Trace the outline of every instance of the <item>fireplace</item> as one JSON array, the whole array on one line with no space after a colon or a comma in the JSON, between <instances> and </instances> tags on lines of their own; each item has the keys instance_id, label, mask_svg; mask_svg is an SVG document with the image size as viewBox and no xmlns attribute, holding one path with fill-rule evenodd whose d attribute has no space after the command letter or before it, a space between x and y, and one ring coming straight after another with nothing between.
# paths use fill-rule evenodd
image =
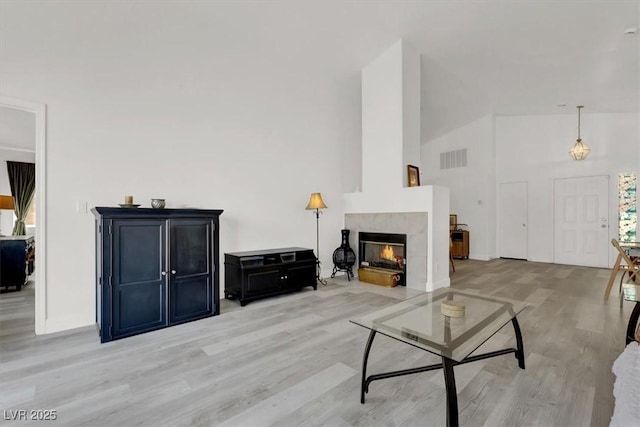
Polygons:
<instances>
[{"instance_id":1,"label":"fireplace","mask_svg":"<svg viewBox=\"0 0 640 427\"><path fill-rule=\"evenodd\" d=\"M377 233L371 232L359 232L359 267L373 267L386 270L392 273L397 273L399 277L397 284L404 286L406 285L406 234Z\"/></svg>"}]
</instances>

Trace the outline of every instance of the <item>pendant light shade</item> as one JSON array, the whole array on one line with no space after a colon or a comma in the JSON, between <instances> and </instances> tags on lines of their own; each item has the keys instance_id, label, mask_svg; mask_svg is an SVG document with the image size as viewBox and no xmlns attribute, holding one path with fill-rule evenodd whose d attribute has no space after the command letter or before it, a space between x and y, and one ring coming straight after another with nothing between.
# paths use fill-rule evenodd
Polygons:
<instances>
[{"instance_id":1,"label":"pendant light shade","mask_svg":"<svg viewBox=\"0 0 640 427\"><path fill-rule=\"evenodd\" d=\"M590 148L586 144L582 142L580 135L580 110L585 106L577 106L578 112L578 137L575 143L569 152L569 153L574 160L582 160L586 158L590 152Z\"/></svg>"}]
</instances>

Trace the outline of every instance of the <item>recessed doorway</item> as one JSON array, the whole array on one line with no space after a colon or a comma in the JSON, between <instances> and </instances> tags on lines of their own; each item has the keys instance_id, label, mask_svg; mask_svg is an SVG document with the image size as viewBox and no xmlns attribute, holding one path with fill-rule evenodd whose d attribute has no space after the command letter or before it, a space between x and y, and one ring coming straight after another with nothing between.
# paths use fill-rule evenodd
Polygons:
<instances>
[{"instance_id":1,"label":"recessed doorway","mask_svg":"<svg viewBox=\"0 0 640 427\"><path fill-rule=\"evenodd\" d=\"M11 112L16 113L16 117L21 113L33 114L34 133L35 144L34 148L35 154L36 187L35 202L36 206L35 235L35 306L34 313L36 334L46 334L46 208L46 152L45 148L46 142L46 105L2 96L0 100L0 108L5 109L7 119L11 119ZM1 122L6 121L3 116Z\"/></svg>"}]
</instances>

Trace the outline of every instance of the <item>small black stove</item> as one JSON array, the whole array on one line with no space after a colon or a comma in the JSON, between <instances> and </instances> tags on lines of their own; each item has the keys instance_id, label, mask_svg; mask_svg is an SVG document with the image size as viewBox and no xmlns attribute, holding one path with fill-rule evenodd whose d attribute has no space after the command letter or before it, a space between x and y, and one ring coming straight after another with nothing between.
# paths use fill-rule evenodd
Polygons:
<instances>
[{"instance_id":1,"label":"small black stove","mask_svg":"<svg viewBox=\"0 0 640 427\"><path fill-rule=\"evenodd\" d=\"M334 266L331 278L334 278L336 273L339 271L346 271L348 280L354 277L354 274L352 268L356 261L356 257L355 253L351 248L349 244L349 236L350 230L346 229L341 230L342 238L341 246L334 251L333 256L333 260Z\"/></svg>"}]
</instances>

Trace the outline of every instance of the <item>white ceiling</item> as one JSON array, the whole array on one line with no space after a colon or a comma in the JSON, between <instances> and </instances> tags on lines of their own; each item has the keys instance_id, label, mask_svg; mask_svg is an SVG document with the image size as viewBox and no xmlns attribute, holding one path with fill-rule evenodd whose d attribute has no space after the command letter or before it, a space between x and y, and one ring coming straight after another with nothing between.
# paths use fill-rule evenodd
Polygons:
<instances>
[{"instance_id":1,"label":"white ceiling","mask_svg":"<svg viewBox=\"0 0 640 427\"><path fill-rule=\"evenodd\" d=\"M356 79L361 69L401 37L422 53L423 77L423 142L487 114L576 114L575 105L586 105L582 113L638 111L640 94L640 37L623 35L625 28L640 26L640 1L328 1L166 1L111 2L98 0L89 2L1 2L2 28L29 48L15 49L11 39L0 40L3 57L47 71L46 79L74 78L81 82L117 76L121 69L133 76L155 66L159 74L168 68L184 70L184 85L219 65L245 71L249 62L255 73L274 73L273 63L288 64L288 72L341 80Z\"/></svg>"},{"instance_id":2,"label":"white ceiling","mask_svg":"<svg viewBox=\"0 0 640 427\"><path fill-rule=\"evenodd\" d=\"M14 149L28 151L35 151L35 114L30 112L6 107L0 107L0 148L5 149Z\"/></svg>"}]
</instances>

